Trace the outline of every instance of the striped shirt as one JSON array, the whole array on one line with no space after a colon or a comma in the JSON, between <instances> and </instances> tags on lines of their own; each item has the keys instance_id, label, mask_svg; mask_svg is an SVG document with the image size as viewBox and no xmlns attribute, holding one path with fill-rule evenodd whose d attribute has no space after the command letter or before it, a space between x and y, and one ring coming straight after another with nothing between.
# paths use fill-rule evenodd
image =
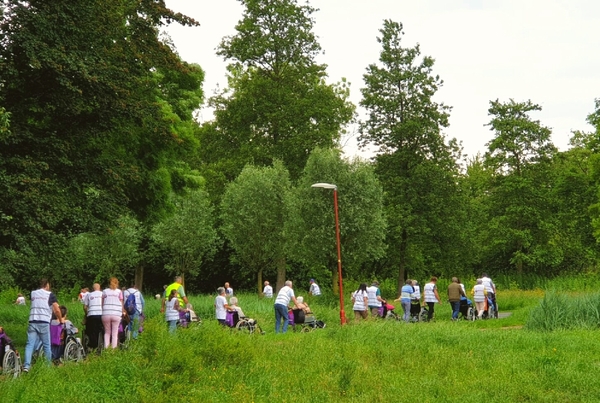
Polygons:
<instances>
[{"instance_id":1,"label":"striped shirt","mask_svg":"<svg viewBox=\"0 0 600 403\"><path fill-rule=\"evenodd\" d=\"M99 291L94 291L87 294L84 300L84 305L87 306L87 316L102 316L102 304L103 292Z\"/></svg>"},{"instance_id":2,"label":"striped shirt","mask_svg":"<svg viewBox=\"0 0 600 403\"><path fill-rule=\"evenodd\" d=\"M427 302L438 302L438 299L436 298L435 291L437 287L435 283L429 282L431 283L427 283L424 287L424 301Z\"/></svg>"},{"instance_id":3,"label":"striped shirt","mask_svg":"<svg viewBox=\"0 0 600 403\"><path fill-rule=\"evenodd\" d=\"M103 291L103 299L102 316L116 316L121 317L123 312L123 296L121 290L117 289L113 290L108 288Z\"/></svg>"},{"instance_id":4,"label":"striped shirt","mask_svg":"<svg viewBox=\"0 0 600 403\"><path fill-rule=\"evenodd\" d=\"M31 307L30 311L29 322L34 323L50 323L52 314L52 307L53 303L57 302L56 298L53 293L44 289L39 289L31 292Z\"/></svg>"}]
</instances>

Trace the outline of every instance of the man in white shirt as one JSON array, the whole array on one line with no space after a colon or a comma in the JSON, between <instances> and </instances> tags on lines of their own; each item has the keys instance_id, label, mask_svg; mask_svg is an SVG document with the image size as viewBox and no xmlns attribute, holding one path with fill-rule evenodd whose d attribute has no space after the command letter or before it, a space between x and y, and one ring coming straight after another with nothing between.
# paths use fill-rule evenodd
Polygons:
<instances>
[{"instance_id":1,"label":"man in white shirt","mask_svg":"<svg viewBox=\"0 0 600 403\"><path fill-rule=\"evenodd\" d=\"M383 300L381 296L381 292L379 288L379 281L374 281L370 287L367 287L368 301L368 306L371 312L372 316L378 316L379 312L379 309L382 305Z\"/></svg>"},{"instance_id":2,"label":"man in white shirt","mask_svg":"<svg viewBox=\"0 0 600 403\"><path fill-rule=\"evenodd\" d=\"M283 322L282 333L286 333L289 323L288 305L292 299L295 305L299 305L295 297L294 292L292 288L292 281L289 280L285 282L285 286L281 288L279 292L275 301L274 305L276 320L275 329L275 333L278 333L280 329L280 323L283 318Z\"/></svg>"},{"instance_id":3,"label":"man in white shirt","mask_svg":"<svg viewBox=\"0 0 600 403\"><path fill-rule=\"evenodd\" d=\"M84 301L84 310L86 314L85 332L87 336L88 342L87 348L97 348L98 346L99 340L103 339L102 310L102 293L100 283L95 283L93 286L93 291L87 294Z\"/></svg>"},{"instance_id":4,"label":"man in white shirt","mask_svg":"<svg viewBox=\"0 0 600 403\"><path fill-rule=\"evenodd\" d=\"M265 298L272 298L273 296L273 290L271 286L270 285L269 281L265 281L264 284L263 294Z\"/></svg>"},{"instance_id":5,"label":"man in white shirt","mask_svg":"<svg viewBox=\"0 0 600 403\"><path fill-rule=\"evenodd\" d=\"M490 298L493 304L494 311L494 315L497 319L498 315L498 312L496 300L496 289L495 285L492 280L488 275L487 273L483 273L481 279L488 297Z\"/></svg>"},{"instance_id":6,"label":"man in white shirt","mask_svg":"<svg viewBox=\"0 0 600 403\"><path fill-rule=\"evenodd\" d=\"M226 294L226 297L229 298L233 296L233 290L228 282L227 281L224 285L225 290Z\"/></svg>"},{"instance_id":7,"label":"man in white shirt","mask_svg":"<svg viewBox=\"0 0 600 403\"><path fill-rule=\"evenodd\" d=\"M312 280L311 278L310 283L309 295L316 296L320 296L321 294L320 288L313 278Z\"/></svg>"}]
</instances>

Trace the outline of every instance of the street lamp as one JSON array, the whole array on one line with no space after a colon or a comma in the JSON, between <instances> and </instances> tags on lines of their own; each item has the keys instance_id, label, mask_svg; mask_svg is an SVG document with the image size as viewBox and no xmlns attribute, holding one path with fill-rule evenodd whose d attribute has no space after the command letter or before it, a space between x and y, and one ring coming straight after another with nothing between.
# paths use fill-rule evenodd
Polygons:
<instances>
[{"instance_id":1,"label":"street lamp","mask_svg":"<svg viewBox=\"0 0 600 403\"><path fill-rule=\"evenodd\" d=\"M316 188L333 189L334 201L335 220L336 230L337 253L338 259L338 277L339 287L340 309L340 315L341 325L346 324L346 319L344 307L344 296L343 289L342 272L341 253L340 234L339 225L338 208L337 187L336 185L327 183L316 183L310 187Z\"/></svg>"}]
</instances>

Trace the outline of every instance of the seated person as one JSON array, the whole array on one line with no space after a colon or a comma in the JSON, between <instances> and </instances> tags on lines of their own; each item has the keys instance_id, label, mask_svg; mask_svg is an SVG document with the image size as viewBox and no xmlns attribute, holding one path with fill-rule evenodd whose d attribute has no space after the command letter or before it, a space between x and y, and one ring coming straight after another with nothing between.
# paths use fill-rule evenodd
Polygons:
<instances>
[{"instance_id":1,"label":"seated person","mask_svg":"<svg viewBox=\"0 0 600 403\"><path fill-rule=\"evenodd\" d=\"M0 365L1 367L3 361L6 347L10 345L12 349L12 340L7 336L2 327L0 327Z\"/></svg>"},{"instance_id":2,"label":"seated person","mask_svg":"<svg viewBox=\"0 0 600 403\"><path fill-rule=\"evenodd\" d=\"M53 313L50 325L51 340L52 360L59 360L62 356L64 352L65 344L64 344L66 335L73 335L78 333L78 329L73 325L71 321L67 320L67 307L62 305L59 308L61 312L61 316L65 319L64 326L59 321ZM65 332L63 334L63 328Z\"/></svg>"},{"instance_id":3,"label":"seated person","mask_svg":"<svg viewBox=\"0 0 600 403\"><path fill-rule=\"evenodd\" d=\"M233 310L237 311L238 315L238 318L245 318L245 316L243 312L241 307L238 305L238 301L237 297L232 296L230 299L229 306L231 310Z\"/></svg>"},{"instance_id":4,"label":"seated person","mask_svg":"<svg viewBox=\"0 0 600 403\"><path fill-rule=\"evenodd\" d=\"M304 311L305 314L310 314L312 313L310 307L304 301L303 296L299 296L296 300L297 300L297 304L295 305L294 309L299 309L303 311Z\"/></svg>"}]
</instances>

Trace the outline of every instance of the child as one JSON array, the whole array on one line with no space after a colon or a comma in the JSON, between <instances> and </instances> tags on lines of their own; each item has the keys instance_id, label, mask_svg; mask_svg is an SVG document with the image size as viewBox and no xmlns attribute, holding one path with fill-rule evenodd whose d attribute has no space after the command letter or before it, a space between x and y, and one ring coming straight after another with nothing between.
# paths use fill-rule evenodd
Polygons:
<instances>
[{"instance_id":1,"label":"child","mask_svg":"<svg viewBox=\"0 0 600 403\"><path fill-rule=\"evenodd\" d=\"M53 313L51 324L50 325L51 341L52 359L56 361L60 359L63 355L65 346L64 343L66 335L78 334L78 329L73 325L71 321L67 320L67 307L62 305L59 308L61 312L61 316L65 319L64 325L59 322Z\"/></svg>"},{"instance_id":2,"label":"child","mask_svg":"<svg viewBox=\"0 0 600 403\"><path fill-rule=\"evenodd\" d=\"M176 289L172 289L167 299L165 306L165 318L168 324L169 332L174 333L176 330L177 324L180 318L179 312L185 312L184 308L180 307Z\"/></svg>"},{"instance_id":3,"label":"child","mask_svg":"<svg viewBox=\"0 0 600 403\"><path fill-rule=\"evenodd\" d=\"M15 302L16 305L26 305L26 301L24 296L22 295L24 294L19 293L17 298Z\"/></svg>"}]
</instances>

